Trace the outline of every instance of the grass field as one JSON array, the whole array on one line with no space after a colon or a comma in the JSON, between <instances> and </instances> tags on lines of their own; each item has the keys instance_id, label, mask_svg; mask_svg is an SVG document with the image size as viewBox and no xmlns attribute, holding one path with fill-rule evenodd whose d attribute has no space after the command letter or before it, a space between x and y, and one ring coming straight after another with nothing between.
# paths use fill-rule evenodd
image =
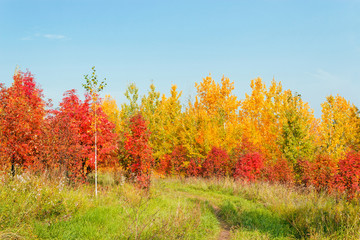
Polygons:
<instances>
[{"instance_id":1,"label":"grass field","mask_svg":"<svg viewBox=\"0 0 360 240\"><path fill-rule=\"evenodd\" d=\"M311 190L264 183L244 184L228 179L154 179L151 190L146 193L127 183L116 183L111 175L102 175L100 179L101 192L96 200L93 195L93 185L89 184L74 186L70 186L60 179L50 179L46 177L36 177L24 173L13 178L3 175L0 182L0 239L360 239L360 208L358 202L349 202L338 197L331 196Z\"/></svg>"}]
</instances>

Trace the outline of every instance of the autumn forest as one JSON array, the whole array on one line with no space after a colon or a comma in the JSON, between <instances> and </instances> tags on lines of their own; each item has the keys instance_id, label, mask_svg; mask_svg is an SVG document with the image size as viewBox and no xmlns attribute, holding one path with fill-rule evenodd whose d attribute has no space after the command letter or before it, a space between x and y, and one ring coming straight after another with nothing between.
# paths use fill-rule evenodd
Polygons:
<instances>
[{"instance_id":1,"label":"autumn forest","mask_svg":"<svg viewBox=\"0 0 360 240\"><path fill-rule=\"evenodd\" d=\"M358 108L340 95L328 96L321 105L322 111L321 117L317 118L308 103L303 101L300 93L283 89L281 82L273 80L268 87L260 77L250 81L251 91L243 97L234 95L234 82L228 78L214 79L210 74L195 84L196 96L186 102L181 101L182 91L172 84L169 95L160 93L152 83L144 96L140 96L138 86L129 83L125 92L126 101L118 106L113 96L106 95L106 80L99 80L94 66L91 73L84 75L83 84L86 94L81 96L73 89L65 92L58 107L48 100L31 72L14 71L12 86L0 85L0 239L267 239L358 239L360 235L359 213L360 185L360 115Z\"/></svg>"},{"instance_id":2,"label":"autumn forest","mask_svg":"<svg viewBox=\"0 0 360 240\"><path fill-rule=\"evenodd\" d=\"M0 134L1 144L0 161L2 169L14 173L26 169L36 173L45 171L64 172L70 182L84 182L88 174L94 171L94 135L97 131L97 145L99 170L116 171L121 168L130 180L134 182L141 188L149 188L152 175L161 176L200 176L205 178L230 176L235 179L252 182L256 180L301 185L345 193L349 198L358 197L360 170L360 117L358 109L342 96L327 96L322 105L322 114L320 119L316 118L309 104L302 100L301 94L283 89L281 83L273 80L270 86L266 86L260 77L250 81L251 91L243 99L233 94L234 83L225 76L218 82L209 75L194 85L197 92L194 101L189 101L183 106L179 99L182 93L175 84L171 87L169 96L158 92L152 83L146 95L139 96L136 84L130 84L125 93L127 102L118 105L110 95L96 99L90 90L82 101L75 90L70 90L64 93L63 98L58 108L54 109L46 99L31 73L18 71L14 74L12 86L0 85ZM92 77L97 77L93 68Z\"/></svg>"}]
</instances>

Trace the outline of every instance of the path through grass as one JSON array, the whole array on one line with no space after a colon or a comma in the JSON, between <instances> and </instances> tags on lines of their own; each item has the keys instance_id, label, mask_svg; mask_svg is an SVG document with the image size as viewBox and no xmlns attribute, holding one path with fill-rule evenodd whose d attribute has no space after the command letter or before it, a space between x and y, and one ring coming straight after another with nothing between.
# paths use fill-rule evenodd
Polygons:
<instances>
[{"instance_id":1,"label":"path through grass","mask_svg":"<svg viewBox=\"0 0 360 240\"><path fill-rule=\"evenodd\" d=\"M245 199L244 197L234 193L224 188L217 188L211 185L199 185L199 183L181 182L176 180L172 181L168 180L165 184L165 190L168 194L177 195L205 203L214 215L217 218L221 228L219 236L219 239L295 239L295 232L287 221L279 215L266 208L262 203Z\"/></svg>"},{"instance_id":2,"label":"path through grass","mask_svg":"<svg viewBox=\"0 0 360 240\"><path fill-rule=\"evenodd\" d=\"M25 175L20 177L0 181L0 239L192 239L311 239L358 239L360 230L359 205L350 203L313 192L301 193L286 187L266 184L244 185L229 180L179 179L155 179L149 193L138 190L131 184L117 185L113 184L100 186L101 191L97 200L93 196L93 185L82 185L74 188L59 181Z\"/></svg>"}]
</instances>

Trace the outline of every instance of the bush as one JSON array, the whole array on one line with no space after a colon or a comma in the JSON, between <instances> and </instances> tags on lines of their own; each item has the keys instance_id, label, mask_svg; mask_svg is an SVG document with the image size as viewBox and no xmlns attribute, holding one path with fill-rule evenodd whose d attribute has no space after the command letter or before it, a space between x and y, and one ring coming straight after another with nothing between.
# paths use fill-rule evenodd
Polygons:
<instances>
[{"instance_id":1,"label":"bush","mask_svg":"<svg viewBox=\"0 0 360 240\"><path fill-rule=\"evenodd\" d=\"M360 154L355 152L349 152L346 156L346 157L340 160L338 164L338 171L335 178L337 190L343 193L347 193L346 194L349 200L357 196L359 196L360 185L359 180L360 182Z\"/></svg>"},{"instance_id":2,"label":"bush","mask_svg":"<svg viewBox=\"0 0 360 240\"><path fill-rule=\"evenodd\" d=\"M241 179L247 181L254 181L259 178L261 170L263 166L264 159L262 155L256 152L254 153L247 153L242 156L240 156L236 164L234 176L235 179Z\"/></svg>"},{"instance_id":3,"label":"bush","mask_svg":"<svg viewBox=\"0 0 360 240\"><path fill-rule=\"evenodd\" d=\"M188 154L187 149L180 145L175 147L171 154L171 159L172 171L173 173L178 175L182 174L183 176L186 172L188 162L189 164L189 159L187 155Z\"/></svg>"},{"instance_id":4,"label":"bush","mask_svg":"<svg viewBox=\"0 0 360 240\"><path fill-rule=\"evenodd\" d=\"M311 185L312 177L312 163L306 160L298 160L297 163L295 173L296 183L300 185L309 186Z\"/></svg>"},{"instance_id":5,"label":"bush","mask_svg":"<svg viewBox=\"0 0 360 240\"><path fill-rule=\"evenodd\" d=\"M201 167L200 163L200 159L191 159L187 167L186 174L186 176L190 176L195 177L199 176L201 173L202 168Z\"/></svg>"},{"instance_id":6,"label":"bush","mask_svg":"<svg viewBox=\"0 0 360 240\"><path fill-rule=\"evenodd\" d=\"M175 147L171 154L166 154L161 158L160 159L158 170L161 174L167 175L167 176L175 174L176 175L195 176L199 176L201 173L201 160L196 158L192 159L189 159L187 150L182 146L181 145Z\"/></svg>"},{"instance_id":7,"label":"bush","mask_svg":"<svg viewBox=\"0 0 360 240\"><path fill-rule=\"evenodd\" d=\"M172 166L171 155L167 154L164 155L164 156L160 158L158 169L158 171L162 174L167 175L171 175L172 170Z\"/></svg>"},{"instance_id":8,"label":"bush","mask_svg":"<svg viewBox=\"0 0 360 240\"><path fill-rule=\"evenodd\" d=\"M334 185L335 181L334 181L337 169L337 167L335 161L330 158L329 156L324 155L320 155L315 158L315 161L310 169L312 173L312 184L318 191L326 189L326 190L331 191L334 189Z\"/></svg>"},{"instance_id":9,"label":"bush","mask_svg":"<svg viewBox=\"0 0 360 240\"><path fill-rule=\"evenodd\" d=\"M202 175L205 177L213 177L211 176L219 177L224 176L229 173L228 162L229 164L229 157L226 151L221 149L222 148L213 147L211 151L208 154L202 165Z\"/></svg>"},{"instance_id":10,"label":"bush","mask_svg":"<svg viewBox=\"0 0 360 240\"><path fill-rule=\"evenodd\" d=\"M276 161L276 162L265 167L263 173L264 180L271 182L286 183L293 183L294 181L294 175L293 170L291 166L287 161L283 159L280 159Z\"/></svg>"}]
</instances>

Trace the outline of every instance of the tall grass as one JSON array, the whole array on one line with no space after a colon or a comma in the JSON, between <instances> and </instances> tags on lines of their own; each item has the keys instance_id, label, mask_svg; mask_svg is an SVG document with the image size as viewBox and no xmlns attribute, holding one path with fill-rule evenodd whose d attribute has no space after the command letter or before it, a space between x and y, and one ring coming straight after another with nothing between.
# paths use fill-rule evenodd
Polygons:
<instances>
[{"instance_id":1,"label":"tall grass","mask_svg":"<svg viewBox=\"0 0 360 240\"><path fill-rule=\"evenodd\" d=\"M286 218L286 219L297 232L297 237L315 239L321 238L332 239L360 239L360 208L359 203L355 201L351 202L347 201L345 197L334 196L323 192L318 192L313 189L298 189L282 185L263 183L258 183L251 185L243 184L239 193L249 199L260 201L271 210L280 214Z\"/></svg>"},{"instance_id":2,"label":"tall grass","mask_svg":"<svg viewBox=\"0 0 360 240\"><path fill-rule=\"evenodd\" d=\"M54 222L67 220L79 211L88 207L92 204L90 200L91 196L86 187L76 188L78 187L71 187L65 182L64 178L49 180L49 177L45 175L34 177L29 173L25 173L13 176L5 174L0 175L0 239L10 236L14 238L22 236L26 238L31 238L36 237L31 224L35 221L42 221L50 224Z\"/></svg>"},{"instance_id":3,"label":"tall grass","mask_svg":"<svg viewBox=\"0 0 360 240\"><path fill-rule=\"evenodd\" d=\"M6 175L1 175L0 190L0 239L212 239L220 229L216 218L203 202L195 202L190 199L164 194L160 185L149 192L142 191L130 184L115 181L110 175L100 175L100 197L96 200L93 195L93 186L89 184L74 186L68 185L63 178L49 178L49 176L34 176L28 173L24 173L13 177Z\"/></svg>"},{"instance_id":4,"label":"tall grass","mask_svg":"<svg viewBox=\"0 0 360 240\"><path fill-rule=\"evenodd\" d=\"M232 239L360 239L360 205L357 201L350 202L343 198L318 192L310 188L303 189L279 184L238 182L231 179L201 179L197 178L181 179L155 179L150 191L145 192L123 181L122 177L115 177L110 174L100 174L100 194L98 199L94 198L93 185L87 184L76 186L68 184L64 178L44 175L35 176L25 172L14 177L4 174L0 175L0 239L215 239L225 225L230 232Z\"/></svg>"},{"instance_id":5,"label":"tall grass","mask_svg":"<svg viewBox=\"0 0 360 240\"><path fill-rule=\"evenodd\" d=\"M259 203L266 208L288 222L292 228L296 238L305 239L360 239L360 206L358 201L347 201L346 197L331 195L324 192L318 192L311 188L300 188L278 184L272 184L264 182L252 183L237 182L230 179L210 179L206 180L197 178L198 179L189 179L181 184L185 190L184 184L188 186L187 189L193 189L200 190L204 192L215 192L249 200L255 203ZM229 213L227 217L232 216Z\"/></svg>"}]
</instances>

